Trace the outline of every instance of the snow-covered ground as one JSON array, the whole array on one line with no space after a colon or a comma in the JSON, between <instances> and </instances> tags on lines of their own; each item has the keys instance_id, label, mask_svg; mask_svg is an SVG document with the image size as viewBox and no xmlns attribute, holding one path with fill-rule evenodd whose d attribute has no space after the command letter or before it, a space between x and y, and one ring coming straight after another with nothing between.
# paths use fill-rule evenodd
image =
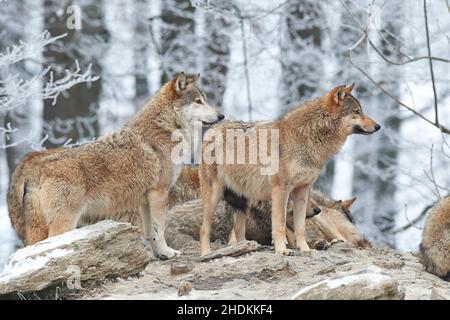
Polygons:
<instances>
[{"instance_id":1,"label":"snow-covered ground","mask_svg":"<svg viewBox=\"0 0 450 320\"><path fill-rule=\"evenodd\" d=\"M0 206L0 271L2 270L8 256L12 254L15 250L16 246L19 242L15 233L11 226L9 218L7 214L7 209L4 204Z\"/></svg>"}]
</instances>

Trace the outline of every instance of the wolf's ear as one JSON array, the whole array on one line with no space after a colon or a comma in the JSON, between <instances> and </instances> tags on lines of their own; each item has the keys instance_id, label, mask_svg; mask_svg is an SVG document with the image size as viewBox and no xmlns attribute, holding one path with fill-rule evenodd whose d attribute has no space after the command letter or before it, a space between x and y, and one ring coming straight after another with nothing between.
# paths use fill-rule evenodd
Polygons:
<instances>
[{"instance_id":1,"label":"wolf's ear","mask_svg":"<svg viewBox=\"0 0 450 320\"><path fill-rule=\"evenodd\" d=\"M200 76L200 73L196 73L198 74L192 76L191 78L191 82L195 84L199 80Z\"/></svg>"},{"instance_id":2,"label":"wolf's ear","mask_svg":"<svg viewBox=\"0 0 450 320\"><path fill-rule=\"evenodd\" d=\"M178 93L186 89L186 75L184 72L180 72L177 76L174 83L174 91Z\"/></svg>"},{"instance_id":3,"label":"wolf's ear","mask_svg":"<svg viewBox=\"0 0 450 320\"><path fill-rule=\"evenodd\" d=\"M350 208L353 204L356 201L357 197L353 197L352 199L344 200L342 202L342 208L346 209L350 209Z\"/></svg>"},{"instance_id":4,"label":"wolf's ear","mask_svg":"<svg viewBox=\"0 0 450 320\"><path fill-rule=\"evenodd\" d=\"M333 89L327 94L328 98L326 104L328 111L333 113L334 111L335 113L338 108L339 104L340 101L344 100L345 97L347 93L345 91L345 85L340 85L342 86L338 86Z\"/></svg>"},{"instance_id":5,"label":"wolf's ear","mask_svg":"<svg viewBox=\"0 0 450 320\"><path fill-rule=\"evenodd\" d=\"M341 210L343 206L343 204L342 200L338 200L334 202L332 206L333 208L337 210Z\"/></svg>"},{"instance_id":6,"label":"wolf's ear","mask_svg":"<svg viewBox=\"0 0 450 320\"><path fill-rule=\"evenodd\" d=\"M351 94L351 93L354 88L355 84L354 82L349 86L344 89L344 90L346 94Z\"/></svg>"}]
</instances>

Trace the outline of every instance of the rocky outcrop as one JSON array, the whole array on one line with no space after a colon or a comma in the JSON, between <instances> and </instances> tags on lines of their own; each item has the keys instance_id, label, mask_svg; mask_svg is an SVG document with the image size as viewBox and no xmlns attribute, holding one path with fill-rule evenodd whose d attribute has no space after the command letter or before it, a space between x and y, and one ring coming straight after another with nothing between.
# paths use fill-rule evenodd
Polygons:
<instances>
[{"instance_id":1,"label":"rocky outcrop","mask_svg":"<svg viewBox=\"0 0 450 320\"><path fill-rule=\"evenodd\" d=\"M19 250L10 257L3 271L0 275L0 295L12 293L25 293L39 291L51 286L63 283L70 289L78 289L82 281L115 277L127 277L141 272L149 262L149 256L145 249L137 228L128 223L121 223L106 220L93 225L71 231L61 235L50 238Z\"/></svg>"}]
</instances>

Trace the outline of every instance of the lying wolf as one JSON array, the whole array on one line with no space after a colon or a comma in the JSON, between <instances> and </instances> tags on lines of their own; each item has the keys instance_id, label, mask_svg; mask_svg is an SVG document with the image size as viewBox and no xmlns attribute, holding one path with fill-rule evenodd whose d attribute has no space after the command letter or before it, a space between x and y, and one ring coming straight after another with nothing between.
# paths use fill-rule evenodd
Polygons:
<instances>
[{"instance_id":1,"label":"lying wolf","mask_svg":"<svg viewBox=\"0 0 450 320\"><path fill-rule=\"evenodd\" d=\"M271 209L272 238L276 253L287 255L293 254L293 250L286 248L286 212L289 196L292 200L295 243L301 254L309 255L310 249L305 238L305 223L307 203L311 187L316 180L322 168L328 159L338 152L350 134L371 134L379 130L380 126L365 115L358 100L351 95L352 87L339 86L321 97L290 110L276 121L268 122L247 123L235 121L229 121L213 126L205 135L203 150L214 151L206 155L216 161L211 161L203 154L203 159L199 172L204 212L204 216L200 232L201 256L210 252L210 243L211 223L218 203L228 190L247 199L252 203L264 200L272 200ZM260 157L257 162L248 161L252 156L251 150L252 145L261 149L263 144L270 154L278 155L278 170L267 172L267 166ZM240 151L234 141L227 141L217 150L217 141L228 139L228 133L238 131L256 137L244 140L244 151ZM237 214L235 231L238 242L245 233L245 220L248 214ZM234 159L234 154L243 155L246 161L229 163L228 159ZM261 137L264 132L269 133L271 138ZM278 144L272 140L274 135L279 137Z\"/></svg>"},{"instance_id":2,"label":"lying wolf","mask_svg":"<svg viewBox=\"0 0 450 320\"><path fill-rule=\"evenodd\" d=\"M350 210L350 208L356 199L356 197L349 200L338 201L328 198L319 191L315 190L311 190L307 213L306 228L305 227L307 244L317 249L323 249L328 247L332 241L344 241L352 244L357 247L366 248L370 247L370 243L362 236L354 224L354 220ZM245 238L249 240L254 240L262 244L267 245L271 245L271 205L270 201L261 201L255 206L247 210L245 200L241 197L240 202L234 199L232 203L241 205L239 206L230 206L226 215L229 221L226 223L235 226L235 219L238 214L246 214ZM293 214L292 201L288 200L287 213L286 237L289 247L294 248L296 247L293 224ZM239 241L236 236L235 230L233 229L231 235L230 243L234 243ZM226 201L230 201L233 196L227 192L224 197ZM320 213L314 212L314 208L320 208Z\"/></svg>"},{"instance_id":3,"label":"lying wolf","mask_svg":"<svg viewBox=\"0 0 450 320\"><path fill-rule=\"evenodd\" d=\"M26 219L23 225L31 231L19 230L25 237L28 244L74 229L83 215L88 212L103 216L108 215L110 211L121 212L138 207L142 218L144 235L149 238L154 254L161 259L169 259L181 253L167 246L164 236L166 214L170 187L174 185L181 171L181 164L177 164L172 161L172 150L180 143L172 139L174 131L192 132L192 126L197 120L210 125L225 118L216 108L209 106L202 91L196 85L199 76L189 76L181 73L163 86L141 110L121 128L93 142L74 148L61 150L45 157L39 167L39 179L28 179L24 177L24 186L22 199L24 216L15 219ZM14 182L10 182L13 189ZM15 220L13 224L21 221Z\"/></svg>"},{"instance_id":4,"label":"lying wolf","mask_svg":"<svg viewBox=\"0 0 450 320\"><path fill-rule=\"evenodd\" d=\"M428 272L432 273L450 282L450 197L444 198L432 208L427 219L423 233L423 239L420 245L420 260Z\"/></svg>"}]
</instances>

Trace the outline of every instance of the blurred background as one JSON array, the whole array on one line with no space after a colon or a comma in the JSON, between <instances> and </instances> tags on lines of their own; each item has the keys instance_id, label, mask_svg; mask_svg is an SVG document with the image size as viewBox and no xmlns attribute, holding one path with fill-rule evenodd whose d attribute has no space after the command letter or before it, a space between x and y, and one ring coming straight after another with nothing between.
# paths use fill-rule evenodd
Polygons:
<instances>
[{"instance_id":1,"label":"blurred background","mask_svg":"<svg viewBox=\"0 0 450 320\"><path fill-rule=\"evenodd\" d=\"M386 245L401 250L416 250L420 241L426 208L450 193L450 33L450 6L448 0L364 0L360 1L340 0L275 0L231 1L203 0L0 0L0 270L6 257L19 245L7 214L6 195L10 173L23 155L32 150L81 144L121 126L164 83L180 70L201 74L201 85L211 104L219 106L228 117L243 120L264 120L276 118L286 110L306 100L323 94L337 85L356 83L355 95L360 101L366 113L384 128L373 136L352 136L338 155L326 165L316 185L328 195L340 199L358 196L353 211L358 226L364 235L376 245Z\"/></svg>"}]
</instances>

